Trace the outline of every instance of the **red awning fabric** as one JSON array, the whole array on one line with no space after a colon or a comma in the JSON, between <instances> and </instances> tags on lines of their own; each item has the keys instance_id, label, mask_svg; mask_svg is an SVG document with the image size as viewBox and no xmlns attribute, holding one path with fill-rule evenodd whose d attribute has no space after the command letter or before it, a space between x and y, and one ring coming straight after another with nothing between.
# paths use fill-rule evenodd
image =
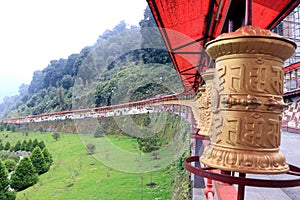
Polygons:
<instances>
[{"instance_id":1,"label":"red awning fabric","mask_svg":"<svg viewBox=\"0 0 300 200\"><path fill-rule=\"evenodd\" d=\"M203 46L209 41L215 38L222 33L228 31L229 21L232 21L234 30L238 28L242 25L245 11L245 0L156 0L147 0L149 6L163 38L170 55L175 68L179 74L186 91L197 91L202 82L201 75L211 63L209 56L205 52ZM300 2L300 0L253 0L252 15L252 24L261 28L272 29L296 7Z\"/></svg>"}]
</instances>

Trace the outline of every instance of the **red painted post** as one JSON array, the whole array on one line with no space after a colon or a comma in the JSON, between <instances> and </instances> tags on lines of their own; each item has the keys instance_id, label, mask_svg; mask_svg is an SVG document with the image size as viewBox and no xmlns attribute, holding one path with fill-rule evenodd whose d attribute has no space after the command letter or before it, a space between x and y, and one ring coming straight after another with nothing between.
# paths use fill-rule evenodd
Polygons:
<instances>
[{"instance_id":1,"label":"red painted post","mask_svg":"<svg viewBox=\"0 0 300 200\"><path fill-rule=\"evenodd\" d=\"M207 179L206 186L205 190L204 188L204 193L206 197L206 200L213 200L214 198L214 194L215 194L213 186L213 183L211 179Z\"/></svg>"}]
</instances>

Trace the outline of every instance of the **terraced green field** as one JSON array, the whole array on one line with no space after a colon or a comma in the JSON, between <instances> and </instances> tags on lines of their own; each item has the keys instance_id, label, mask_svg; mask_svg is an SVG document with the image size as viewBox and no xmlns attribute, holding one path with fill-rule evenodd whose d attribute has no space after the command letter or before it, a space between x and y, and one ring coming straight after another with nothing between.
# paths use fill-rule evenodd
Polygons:
<instances>
[{"instance_id":1,"label":"terraced green field","mask_svg":"<svg viewBox=\"0 0 300 200\"><path fill-rule=\"evenodd\" d=\"M92 155L88 154L84 142L84 138L74 134L64 134L60 133L60 137L57 141L53 139L52 133L38 133L29 132L28 136L19 132L5 132L0 132L0 138L4 144L8 140L12 145L19 141L33 139L43 140L53 157L54 162L50 170L46 173L40 176L37 184L23 191L17 192L17 199L22 200L47 200L52 199L67 200L74 199L72 200L95 199L112 200L157 199L155 200L163 199L164 200L172 198L174 187L177 179L176 164L172 164L159 170L146 173L131 173L119 171L105 165ZM109 139L113 144L126 151L138 154L142 154L138 149L138 145L135 139L124 136L109 136L105 139ZM87 135L86 138L91 137L91 135ZM96 138L100 140L105 138ZM96 146L96 154L98 154ZM151 185L150 183L156 183Z\"/></svg>"}]
</instances>

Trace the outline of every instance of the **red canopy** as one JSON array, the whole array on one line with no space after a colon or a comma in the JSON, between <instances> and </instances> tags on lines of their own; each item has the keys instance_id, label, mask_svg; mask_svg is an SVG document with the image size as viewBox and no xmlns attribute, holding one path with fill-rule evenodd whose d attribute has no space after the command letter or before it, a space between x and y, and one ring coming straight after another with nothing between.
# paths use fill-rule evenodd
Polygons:
<instances>
[{"instance_id":1,"label":"red canopy","mask_svg":"<svg viewBox=\"0 0 300 200\"><path fill-rule=\"evenodd\" d=\"M214 39L220 34L228 31L229 22L233 22L233 31L242 26L245 12L245 0L147 0L150 8L164 40L174 65L181 78L186 91L197 91L202 80L200 75L210 64L210 59L202 47L210 40ZM253 25L257 26L261 28L272 29L296 7L300 2L300 0L253 0L252 14L253 13L252 19Z\"/></svg>"}]
</instances>

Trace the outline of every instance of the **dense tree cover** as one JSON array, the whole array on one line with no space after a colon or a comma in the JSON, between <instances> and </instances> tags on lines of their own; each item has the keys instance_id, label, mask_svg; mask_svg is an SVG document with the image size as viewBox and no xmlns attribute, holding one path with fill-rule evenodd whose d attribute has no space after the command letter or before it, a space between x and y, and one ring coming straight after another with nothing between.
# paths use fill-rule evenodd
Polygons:
<instances>
[{"instance_id":1,"label":"dense tree cover","mask_svg":"<svg viewBox=\"0 0 300 200\"><path fill-rule=\"evenodd\" d=\"M29 157L25 157L20 161L11 177L11 182L10 186L17 191L20 191L25 189L37 183L38 179L38 174L36 173L34 168L31 162Z\"/></svg>"},{"instance_id":2,"label":"dense tree cover","mask_svg":"<svg viewBox=\"0 0 300 200\"><path fill-rule=\"evenodd\" d=\"M85 47L78 53L72 54L66 59L52 60L45 69L33 72L32 82L28 85L22 84L19 89L19 95L5 98L3 103L0 106L0 118L17 116L32 115L51 112L82 108L89 106L102 106L106 105L117 104L116 99L125 95L130 96L129 102L152 97L158 94L174 93L174 89L171 89L161 84L167 80L171 80L177 83L177 89L182 87L172 64L154 20L149 8L145 9L144 18L140 22L140 27L132 26L128 26L123 20L111 30L107 30L101 35L93 45ZM80 105L74 109L74 105ZM122 101L129 101L121 98Z\"/></svg>"},{"instance_id":3,"label":"dense tree cover","mask_svg":"<svg viewBox=\"0 0 300 200\"><path fill-rule=\"evenodd\" d=\"M6 97L3 99L3 103L0 104L0 117L2 117L2 118L8 115L11 116L17 116L17 115L14 111L21 105L20 101L21 97L20 95L13 95L15 96Z\"/></svg>"},{"instance_id":4,"label":"dense tree cover","mask_svg":"<svg viewBox=\"0 0 300 200\"><path fill-rule=\"evenodd\" d=\"M142 36L142 42L141 47L148 53L144 53L142 57L144 63L161 63L163 64L172 62L171 61L169 55L168 57L168 53L165 49L165 46L152 14L150 9L151 8L147 7L144 12L144 19L140 21L141 32Z\"/></svg>"},{"instance_id":5,"label":"dense tree cover","mask_svg":"<svg viewBox=\"0 0 300 200\"><path fill-rule=\"evenodd\" d=\"M158 135L159 134L153 133L154 132L150 129L147 129L148 125L151 123L150 112L146 113L142 121L142 126L141 137L137 138L137 141L139 145L139 149L143 152L147 153L152 152L158 150L162 144L161 140Z\"/></svg>"},{"instance_id":6,"label":"dense tree cover","mask_svg":"<svg viewBox=\"0 0 300 200\"><path fill-rule=\"evenodd\" d=\"M47 172L53 162L52 156L46 147L45 143L42 141L39 142L37 139L33 139L33 143L31 139L30 142L26 142L26 140L21 141L17 141L15 145L10 145L8 141L5 146L10 146L10 151L22 151L22 147L25 151L25 147L32 149L34 147L35 147L32 151L30 157L25 156L21 161L19 156L8 152L0 151L0 199L8 199L8 200L16 198L15 192L11 191L10 192L10 188L14 189L18 191L25 189L35 184L38 179L38 175ZM7 170L12 173L10 186L9 188L9 183ZM27 144L32 144L28 147Z\"/></svg>"}]
</instances>

